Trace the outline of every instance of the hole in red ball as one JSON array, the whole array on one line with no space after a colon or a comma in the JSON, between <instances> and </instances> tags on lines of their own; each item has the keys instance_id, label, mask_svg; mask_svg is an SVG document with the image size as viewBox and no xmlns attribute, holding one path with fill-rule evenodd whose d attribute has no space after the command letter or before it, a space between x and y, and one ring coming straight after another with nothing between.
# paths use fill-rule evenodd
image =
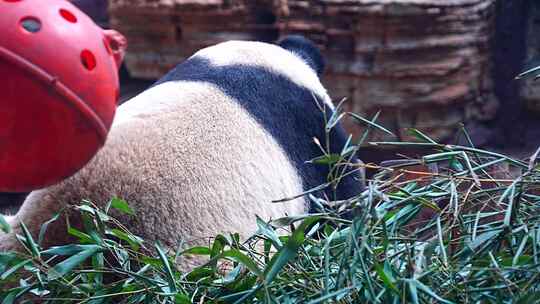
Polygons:
<instances>
[{"instance_id":1,"label":"hole in red ball","mask_svg":"<svg viewBox=\"0 0 540 304\"><path fill-rule=\"evenodd\" d=\"M62 17L66 20L72 23L78 22L77 21L77 19L75 15L69 11L65 9L60 9L59 12Z\"/></svg>"},{"instance_id":2,"label":"hole in red ball","mask_svg":"<svg viewBox=\"0 0 540 304\"><path fill-rule=\"evenodd\" d=\"M34 33L38 32L41 28L41 24L40 20L34 17L24 17L20 22L21 25L27 32Z\"/></svg>"},{"instance_id":3,"label":"hole in red ball","mask_svg":"<svg viewBox=\"0 0 540 304\"><path fill-rule=\"evenodd\" d=\"M109 44L111 49L116 52L117 51L119 51L120 47L118 42L116 40L112 39L110 41L109 39Z\"/></svg>"},{"instance_id":4,"label":"hole in red ball","mask_svg":"<svg viewBox=\"0 0 540 304\"><path fill-rule=\"evenodd\" d=\"M81 53L81 61L83 65L86 69L90 71L94 69L96 66L96 59L94 55L91 51L87 50L83 50Z\"/></svg>"}]
</instances>

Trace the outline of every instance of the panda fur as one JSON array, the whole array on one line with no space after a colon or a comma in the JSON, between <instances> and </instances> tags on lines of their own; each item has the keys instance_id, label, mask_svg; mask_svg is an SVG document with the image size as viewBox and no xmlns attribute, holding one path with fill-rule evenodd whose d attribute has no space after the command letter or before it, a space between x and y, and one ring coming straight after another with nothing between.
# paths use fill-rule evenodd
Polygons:
<instances>
[{"instance_id":1,"label":"panda fur","mask_svg":"<svg viewBox=\"0 0 540 304\"><path fill-rule=\"evenodd\" d=\"M20 233L20 222L24 222L35 235L43 223L68 204L76 204L85 198L103 207L113 196L125 199L136 211L137 217L118 216L122 223L131 231L152 242L158 240L173 248L180 239L199 243L219 233L238 232L246 237L256 230L255 214L265 219L302 214L309 210L308 201L302 197L282 203L270 203L275 200L296 195L327 181L328 167L305 162L322 154L312 138L324 139L324 118L314 99L332 109L331 100L318 78L324 66L323 59L316 47L304 37L290 36L277 45L258 42L233 41L221 43L201 50L171 71L150 88L119 107L106 143L89 164L75 175L56 185L32 192L15 215L9 219L15 231L9 234L0 234L0 251L18 249L15 233ZM337 199L345 199L359 193L361 185L357 175L352 174L341 181L337 190L325 194ZM44 246L57 245L68 241L64 219L49 225ZM340 152L346 140L345 132L337 125L331 137L331 152Z\"/></svg>"}]
</instances>

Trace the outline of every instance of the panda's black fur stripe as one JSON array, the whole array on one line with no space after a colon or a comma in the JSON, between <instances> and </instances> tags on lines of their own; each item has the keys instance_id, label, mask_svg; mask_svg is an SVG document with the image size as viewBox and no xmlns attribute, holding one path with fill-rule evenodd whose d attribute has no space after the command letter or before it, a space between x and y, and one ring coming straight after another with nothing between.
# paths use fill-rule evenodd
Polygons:
<instances>
[{"instance_id":1,"label":"panda's black fur stripe","mask_svg":"<svg viewBox=\"0 0 540 304\"><path fill-rule=\"evenodd\" d=\"M281 146L300 174L304 189L308 190L327 182L329 170L328 166L307 163L305 162L323 154L313 141L314 136L322 142L325 143L324 120L323 114L317 106L315 98L321 99L320 104L324 104L321 96L314 96L313 92L296 84L284 76L273 73L263 67L237 64L220 66L213 65L207 60L198 56L194 56L179 65L158 81L155 85L171 81L187 81L206 82L214 85L241 105ZM340 182L337 191L327 190L326 195L332 199L346 199L358 194L361 189L361 185L358 174L351 174ZM330 137L330 153L340 153L347 139L345 131L338 125L332 131ZM320 67L323 59L317 59L310 63ZM286 45L299 44L296 40L284 40ZM317 51L318 56L311 54L315 59L321 56ZM306 49L310 53L314 53L313 49ZM327 109L327 114L329 118L331 110ZM301 58L306 58L306 52Z\"/></svg>"}]
</instances>

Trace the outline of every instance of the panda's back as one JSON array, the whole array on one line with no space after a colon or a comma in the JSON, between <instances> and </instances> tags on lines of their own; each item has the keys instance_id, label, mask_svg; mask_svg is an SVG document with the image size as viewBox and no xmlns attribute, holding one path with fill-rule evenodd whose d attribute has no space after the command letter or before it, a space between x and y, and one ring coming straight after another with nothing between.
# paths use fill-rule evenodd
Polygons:
<instances>
[{"instance_id":1,"label":"panda's back","mask_svg":"<svg viewBox=\"0 0 540 304\"><path fill-rule=\"evenodd\" d=\"M155 167L167 161L167 175L160 170L151 169L142 176L161 172L161 179L173 178L175 182L193 187L193 183L209 184L219 180L207 191L215 194L216 199L232 198L236 189L247 197L263 197L259 194L252 194L267 188L272 191L264 194L274 200L298 194L303 191L299 174L292 164L288 154L268 131L248 112L236 101L213 84L200 82L184 81L176 81L162 84L149 89L148 93L160 96L156 91L176 91L178 99L174 102L164 103L155 98L158 105L155 114L147 110L141 115L136 114L123 122L118 121L112 131L110 141L119 140L123 142L113 144L114 148L131 146L130 153L125 155L140 157L143 162L155 161ZM232 178L239 184L236 188L221 181L231 181ZM137 98L128 106L136 107ZM129 109L123 109L123 113L130 113ZM154 153L148 158L151 149ZM139 153L132 152L140 149Z\"/></svg>"},{"instance_id":2,"label":"panda's back","mask_svg":"<svg viewBox=\"0 0 540 304\"><path fill-rule=\"evenodd\" d=\"M106 145L87 166L76 175L62 183L54 193L56 199L76 202L84 198L103 202L114 196L120 197L130 202L142 217L123 221L134 220L145 226L145 234L155 226L156 239L173 239L177 237L198 236L204 231L220 232L225 231L252 232L256 228L255 213L262 218L275 218L290 214L299 214L307 211L307 204L303 198L283 203L272 203L272 201L297 195L303 192L301 177L281 147L255 119L233 100L213 85L199 82L177 81L154 87L122 106L119 118L113 125ZM178 91L176 102L168 102L157 97L171 95L170 90ZM155 107L139 112L150 98L144 94L151 94ZM172 235L163 237L163 227L176 227L168 230ZM191 223L198 218L206 221L185 226L185 221Z\"/></svg>"}]
</instances>

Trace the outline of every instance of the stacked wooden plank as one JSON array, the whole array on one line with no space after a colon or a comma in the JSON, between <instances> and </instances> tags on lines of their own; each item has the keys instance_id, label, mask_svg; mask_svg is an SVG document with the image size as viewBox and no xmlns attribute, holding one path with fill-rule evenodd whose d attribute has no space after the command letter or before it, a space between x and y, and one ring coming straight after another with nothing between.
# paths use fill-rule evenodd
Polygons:
<instances>
[{"instance_id":1,"label":"stacked wooden plank","mask_svg":"<svg viewBox=\"0 0 540 304\"><path fill-rule=\"evenodd\" d=\"M282 33L302 33L318 42L324 50L329 63L325 83L335 98L349 97L348 109L361 113L372 114L382 108L384 124L393 128L400 137L406 137L406 127L417 127L437 138L445 138L451 135L458 123L471 118L485 118L494 114L491 110L495 101L491 94L489 41L492 37L494 0L454 0L450 1L428 0L328 0L314 1L288 0L289 15L277 17Z\"/></svg>"},{"instance_id":2,"label":"stacked wooden plank","mask_svg":"<svg viewBox=\"0 0 540 304\"><path fill-rule=\"evenodd\" d=\"M143 78L158 78L179 62L188 57L201 48L220 42L233 39L242 40L271 40L276 39L278 34L275 25L272 2L264 1L238 0L161 0L157 1L149 0L111 0L109 6L111 27L121 31L129 40L129 51L125 59L128 68L132 76Z\"/></svg>"}]
</instances>

